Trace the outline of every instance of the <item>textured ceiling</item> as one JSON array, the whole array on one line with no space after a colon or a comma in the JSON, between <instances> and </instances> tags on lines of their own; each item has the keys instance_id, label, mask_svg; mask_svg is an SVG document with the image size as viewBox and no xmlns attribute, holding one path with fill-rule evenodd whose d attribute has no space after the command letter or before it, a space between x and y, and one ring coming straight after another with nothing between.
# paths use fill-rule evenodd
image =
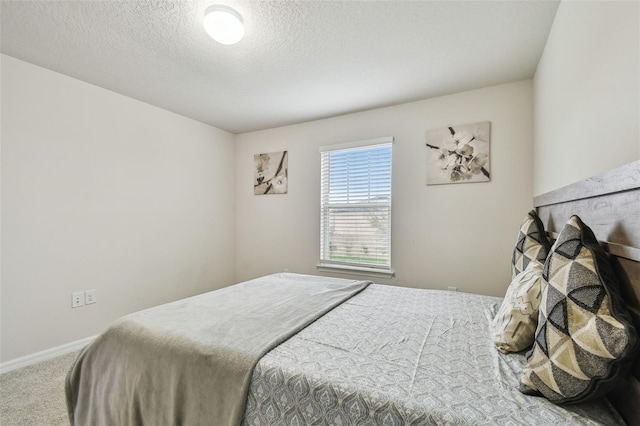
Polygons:
<instances>
[{"instance_id":1,"label":"textured ceiling","mask_svg":"<svg viewBox=\"0 0 640 426\"><path fill-rule=\"evenodd\" d=\"M543 50L559 1L173 1L159 0L137 1L3 1L1 12L1 49L3 53L79 79L235 133L240 133L318 119L488 86L532 77ZM225 46L210 40L201 24L204 10L213 3L230 5L244 16L246 35L237 45Z\"/></svg>"}]
</instances>

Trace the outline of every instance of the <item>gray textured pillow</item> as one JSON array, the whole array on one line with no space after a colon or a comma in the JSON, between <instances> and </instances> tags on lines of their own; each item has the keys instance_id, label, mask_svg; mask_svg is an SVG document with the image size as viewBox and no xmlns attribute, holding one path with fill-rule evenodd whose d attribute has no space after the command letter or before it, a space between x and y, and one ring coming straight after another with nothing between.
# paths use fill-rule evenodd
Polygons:
<instances>
[{"instance_id":1,"label":"gray textured pillow","mask_svg":"<svg viewBox=\"0 0 640 426\"><path fill-rule=\"evenodd\" d=\"M600 246L593 233L577 216L572 216L563 228L544 265L543 278L547 284L543 289L534 346L527 356L527 365L523 372L520 390L524 393L542 395L557 404L580 402L602 395L614 387L619 379L623 378L635 356L637 341L636 331L630 318L629 313L618 292L618 284L607 255Z\"/></svg>"},{"instance_id":2,"label":"gray textured pillow","mask_svg":"<svg viewBox=\"0 0 640 426\"><path fill-rule=\"evenodd\" d=\"M494 342L499 350L503 353L522 351L529 348L533 343L538 320L538 314L543 284L542 277L543 265L536 260L532 260L524 271L517 275L508 287L504 300L492 323L493 335Z\"/></svg>"},{"instance_id":3,"label":"gray textured pillow","mask_svg":"<svg viewBox=\"0 0 640 426\"><path fill-rule=\"evenodd\" d=\"M551 244L546 234L544 227L535 210L531 210L524 219L519 231L516 245L513 252L512 261L512 280L520 273L525 270L530 261L535 259L542 263L544 263L551 246Z\"/></svg>"}]
</instances>

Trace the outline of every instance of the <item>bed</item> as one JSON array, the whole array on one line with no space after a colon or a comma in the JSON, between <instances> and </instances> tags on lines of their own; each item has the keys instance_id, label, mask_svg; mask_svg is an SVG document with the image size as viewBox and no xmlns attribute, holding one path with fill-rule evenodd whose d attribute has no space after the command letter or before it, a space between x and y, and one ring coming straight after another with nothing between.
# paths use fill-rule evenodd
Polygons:
<instances>
[{"instance_id":1,"label":"bed","mask_svg":"<svg viewBox=\"0 0 640 426\"><path fill-rule=\"evenodd\" d=\"M557 405L543 397L526 395L519 390L522 372L528 360L525 352L501 354L490 337L492 324L503 298L435 290L426 290L380 285L371 282L292 274L276 274L133 314L117 321L82 352L66 378L67 403L72 424L195 424L293 425L320 424L344 425L511 424L640 424L640 364L634 359L630 372L606 395L581 404ZM636 162L534 199L535 210L552 238L558 238L565 222L575 213L589 225L608 252L621 287L620 292L637 328L640 324L640 162Z\"/></svg>"}]
</instances>

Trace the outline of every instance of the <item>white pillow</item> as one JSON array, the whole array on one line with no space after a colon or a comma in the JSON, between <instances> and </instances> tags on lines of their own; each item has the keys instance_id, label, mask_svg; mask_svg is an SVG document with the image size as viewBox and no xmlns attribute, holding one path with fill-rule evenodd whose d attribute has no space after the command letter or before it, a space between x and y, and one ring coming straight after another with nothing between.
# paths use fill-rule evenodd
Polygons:
<instances>
[{"instance_id":1,"label":"white pillow","mask_svg":"<svg viewBox=\"0 0 640 426\"><path fill-rule=\"evenodd\" d=\"M535 259L530 262L525 270L515 276L508 288L503 302L492 323L494 341L498 349L503 353L522 351L530 347L533 343L538 320L538 314L543 286L542 273L544 265Z\"/></svg>"}]
</instances>

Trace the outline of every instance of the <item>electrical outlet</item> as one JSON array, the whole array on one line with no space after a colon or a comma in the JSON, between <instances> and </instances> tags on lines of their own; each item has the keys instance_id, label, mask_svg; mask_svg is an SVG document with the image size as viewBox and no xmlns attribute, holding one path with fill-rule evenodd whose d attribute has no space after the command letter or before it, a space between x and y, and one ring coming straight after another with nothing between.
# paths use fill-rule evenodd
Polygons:
<instances>
[{"instance_id":1,"label":"electrical outlet","mask_svg":"<svg viewBox=\"0 0 640 426\"><path fill-rule=\"evenodd\" d=\"M457 291L457 287L451 286L449 286L448 289L450 291Z\"/></svg>"},{"instance_id":2,"label":"electrical outlet","mask_svg":"<svg viewBox=\"0 0 640 426\"><path fill-rule=\"evenodd\" d=\"M93 304L97 302L97 293L95 289L90 289L92 290L86 290L85 293L85 303L86 305Z\"/></svg>"},{"instance_id":3,"label":"electrical outlet","mask_svg":"<svg viewBox=\"0 0 640 426\"><path fill-rule=\"evenodd\" d=\"M82 307L85 303L84 292L73 292L72 295L72 308Z\"/></svg>"}]
</instances>

